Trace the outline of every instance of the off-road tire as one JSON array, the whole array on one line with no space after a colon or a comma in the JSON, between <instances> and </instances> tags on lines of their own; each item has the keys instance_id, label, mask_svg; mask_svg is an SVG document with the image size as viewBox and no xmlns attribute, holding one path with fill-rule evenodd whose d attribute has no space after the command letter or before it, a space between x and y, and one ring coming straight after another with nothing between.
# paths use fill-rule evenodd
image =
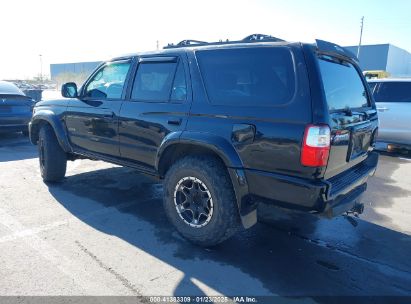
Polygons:
<instances>
[{"instance_id":1,"label":"off-road tire","mask_svg":"<svg viewBox=\"0 0 411 304\"><path fill-rule=\"evenodd\" d=\"M54 131L50 125L45 125L41 127L39 134L38 148L39 152L39 158L41 174L43 181L48 182L59 182L64 178L66 171L67 159L67 155L61 147L58 141Z\"/></svg>"},{"instance_id":2,"label":"off-road tire","mask_svg":"<svg viewBox=\"0 0 411 304\"><path fill-rule=\"evenodd\" d=\"M227 171L223 163L217 158L210 156L188 156L179 160L167 171L164 182L164 191L163 204L167 217L177 230L184 238L197 245L208 247L216 245L222 242L230 237L239 230L240 224L238 209L232 184ZM182 179L187 177L193 177L205 184L211 195L213 202L213 212L211 218L207 224L200 228L192 227L183 220L178 213L176 208L174 194L177 185Z\"/></svg>"}]
</instances>

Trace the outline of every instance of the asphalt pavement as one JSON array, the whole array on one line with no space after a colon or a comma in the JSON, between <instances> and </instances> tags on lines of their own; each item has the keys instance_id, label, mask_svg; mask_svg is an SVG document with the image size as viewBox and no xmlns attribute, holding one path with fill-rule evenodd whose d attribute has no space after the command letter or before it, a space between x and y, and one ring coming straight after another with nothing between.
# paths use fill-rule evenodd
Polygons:
<instances>
[{"instance_id":1,"label":"asphalt pavement","mask_svg":"<svg viewBox=\"0 0 411 304\"><path fill-rule=\"evenodd\" d=\"M182 239L168 222L162 208L162 184L133 170L98 161L80 160L69 162L66 180L58 184L44 184L40 177L36 147L30 144L27 138L17 134L8 135L2 134L0 141L0 294L13 296L36 295L142 295L147 296L170 295L242 295L259 296L310 297L313 302L324 302L323 296L359 295L364 296L411 296L411 159L404 155L381 155L377 174L370 179L368 190L363 200L366 205L365 213L358 219L336 218L332 220L320 219L311 215L284 212L271 207L261 206L260 213L267 223L260 223L247 231L243 231L217 247L206 249L194 246Z\"/></svg>"}]
</instances>

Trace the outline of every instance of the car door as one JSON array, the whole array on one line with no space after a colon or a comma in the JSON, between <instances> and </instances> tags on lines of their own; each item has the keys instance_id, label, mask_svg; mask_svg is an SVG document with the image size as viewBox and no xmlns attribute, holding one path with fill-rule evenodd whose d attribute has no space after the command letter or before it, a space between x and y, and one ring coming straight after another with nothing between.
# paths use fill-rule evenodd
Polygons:
<instances>
[{"instance_id":1,"label":"car door","mask_svg":"<svg viewBox=\"0 0 411 304\"><path fill-rule=\"evenodd\" d=\"M159 147L166 136L173 132L177 134L183 130L186 125L191 98L191 89L188 80L188 66L185 56L169 55L165 56L147 56L139 58L134 75L132 88L127 99L123 104L120 112L119 123L120 153L122 158L133 162L150 170L154 170L156 155Z\"/></svg>"},{"instance_id":2,"label":"car door","mask_svg":"<svg viewBox=\"0 0 411 304\"><path fill-rule=\"evenodd\" d=\"M411 126L410 122L411 118L411 81L386 81L378 83L380 84L374 89L374 97L376 102L380 124L379 127L378 140L382 142L404 144L411 144Z\"/></svg>"},{"instance_id":3,"label":"car door","mask_svg":"<svg viewBox=\"0 0 411 304\"><path fill-rule=\"evenodd\" d=\"M119 157L118 117L125 92L124 88L127 81L132 59L125 60L115 61L106 63L97 69L83 87L77 99L73 99L69 102L65 117L66 126L70 143L77 152L95 153L112 157Z\"/></svg>"}]
</instances>

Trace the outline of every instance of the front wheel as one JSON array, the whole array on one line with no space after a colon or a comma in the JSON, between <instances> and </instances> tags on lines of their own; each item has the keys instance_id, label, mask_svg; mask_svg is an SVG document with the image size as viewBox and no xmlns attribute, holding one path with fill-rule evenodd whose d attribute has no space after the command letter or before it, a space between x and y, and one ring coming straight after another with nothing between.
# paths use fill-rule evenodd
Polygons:
<instances>
[{"instance_id":1,"label":"front wheel","mask_svg":"<svg viewBox=\"0 0 411 304\"><path fill-rule=\"evenodd\" d=\"M60 181L64 178L66 171L67 159L67 155L61 147L54 132L54 131L50 125L43 125L40 130L38 143L39 157L40 167L42 179L46 182L56 182Z\"/></svg>"},{"instance_id":2,"label":"front wheel","mask_svg":"<svg viewBox=\"0 0 411 304\"><path fill-rule=\"evenodd\" d=\"M164 183L164 199L163 199L165 211L169 219L183 237L196 244L203 246L213 246L227 239L237 231L239 226L239 216L232 184L227 171L223 164L216 158L208 156L191 156L181 159L170 168L166 175Z\"/></svg>"}]
</instances>

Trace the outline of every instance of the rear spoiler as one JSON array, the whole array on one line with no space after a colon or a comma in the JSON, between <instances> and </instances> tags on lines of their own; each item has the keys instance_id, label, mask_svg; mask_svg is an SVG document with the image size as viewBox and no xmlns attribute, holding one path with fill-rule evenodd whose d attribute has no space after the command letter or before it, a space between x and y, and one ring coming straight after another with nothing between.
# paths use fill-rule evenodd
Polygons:
<instances>
[{"instance_id":1,"label":"rear spoiler","mask_svg":"<svg viewBox=\"0 0 411 304\"><path fill-rule=\"evenodd\" d=\"M343 57L350 59L358 63L359 61L356 55L350 51L345 48L333 43L317 39L316 40L316 46L318 51L325 54L342 56Z\"/></svg>"}]
</instances>

